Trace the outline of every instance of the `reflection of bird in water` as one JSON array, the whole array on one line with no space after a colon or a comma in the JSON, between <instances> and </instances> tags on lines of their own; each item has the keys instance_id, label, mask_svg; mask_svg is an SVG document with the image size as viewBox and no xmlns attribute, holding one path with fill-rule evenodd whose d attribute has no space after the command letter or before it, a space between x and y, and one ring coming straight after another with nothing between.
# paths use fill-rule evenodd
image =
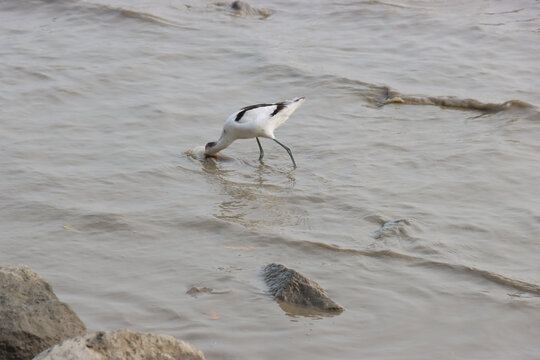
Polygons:
<instances>
[{"instance_id":1,"label":"reflection of bird in water","mask_svg":"<svg viewBox=\"0 0 540 360\"><path fill-rule=\"evenodd\" d=\"M258 104L245 107L232 114L226 121L220 138L215 142L210 142L206 144L205 151L205 155L213 155L224 149L237 139L241 139L256 138L260 152L259 160L263 160L264 152L258 138L261 137L272 139L286 150L290 156L294 166L297 167L290 149L275 138L274 134L274 130L284 123L292 114L304 101L304 97L299 97L294 99L272 104Z\"/></svg>"}]
</instances>

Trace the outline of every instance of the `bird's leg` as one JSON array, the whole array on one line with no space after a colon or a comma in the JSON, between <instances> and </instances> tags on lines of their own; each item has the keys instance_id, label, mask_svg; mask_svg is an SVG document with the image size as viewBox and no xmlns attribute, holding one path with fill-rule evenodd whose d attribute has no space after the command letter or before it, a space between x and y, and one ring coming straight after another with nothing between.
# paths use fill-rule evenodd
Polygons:
<instances>
[{"instance_id":1,"label":"bird's leg","mask_svg":"<svg viewBox=\"0 0 540 360\"><path fill-rule=\"evenodd\" d=\"M277 140L276 139L272 139L276 142L286 150L290 156L291 159L295 168L296 168L296 164L291 151L290 148L286 146Z\"/></svg>"},{"instance_id":2,"label":"bird's leg","mask_svg":"<svg viewBox=\"0 0 540 360\"><path fill-rule=\"evenodd\" d=\"M262 160L264 156L264 151L258 138L259 137L256 137L256 141L257 141L260 152L259 160Z\"/></svg>"}]
</instances>

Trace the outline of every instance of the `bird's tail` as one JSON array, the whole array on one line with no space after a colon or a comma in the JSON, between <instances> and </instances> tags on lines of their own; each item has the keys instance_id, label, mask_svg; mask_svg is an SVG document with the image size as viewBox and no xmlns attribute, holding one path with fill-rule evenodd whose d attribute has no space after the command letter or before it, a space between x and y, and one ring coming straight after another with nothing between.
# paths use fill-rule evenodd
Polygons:
<instances>
[{"instance_id":1,"label":"bird's tail","mask_svg":"<svg viewBox=\"0 0 540 360\"><path fill-rule=\"evenodd\" d=\"M285 109L279 112L275 119L276 123L276 124L275 128L279 127L301 106L304 101L304 97L298 97L293 99L284 101L283 102L282 104L285 105Z\"/></svg>"}]
</instances>

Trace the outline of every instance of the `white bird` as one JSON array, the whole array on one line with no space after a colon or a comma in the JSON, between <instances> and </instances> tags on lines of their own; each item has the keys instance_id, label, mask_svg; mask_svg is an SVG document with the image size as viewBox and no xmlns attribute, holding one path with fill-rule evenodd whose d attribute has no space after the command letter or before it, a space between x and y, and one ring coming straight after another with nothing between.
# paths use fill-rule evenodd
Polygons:
<instances>
[{"instance_id":1,"label":"white bird","mask_svg":"<svg viewBox=\"0 0 540 360\"><path fill-rule=\"evenodd\" d=\"M271 139L283 147L288 153L295 167L297 167L290 148L286 146L277 140L274 135L274 130L284 123L292 114L304 101L304 97L299 97L291 100L269 104L260 104L247 106L230 115L225 122L221 136L216 142L210 142L205 145L205 154L210 156L216 154L227 147L233 142L238 139L256 138L260 153L259 160L263 160L264 152L258 138L263 137Z\"/></svg>"}]
</instances>

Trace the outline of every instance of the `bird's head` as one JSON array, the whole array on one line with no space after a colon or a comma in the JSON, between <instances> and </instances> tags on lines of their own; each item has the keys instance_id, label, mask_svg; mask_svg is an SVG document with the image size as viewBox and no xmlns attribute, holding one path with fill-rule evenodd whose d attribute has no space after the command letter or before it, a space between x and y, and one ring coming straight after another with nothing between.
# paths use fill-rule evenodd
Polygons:
<instances>
[{"instance_id":1,"label":"bird's head","mask_svg":"<svg viewBox=\"0 0 540 360\"><path fill-rule=\"evenodd\" d=\"M211 153L212 148L214 148L215 147L217 143L215 142L208 142L205 147L205 152L207 153Z\"/></svg>"}]
</instances>

